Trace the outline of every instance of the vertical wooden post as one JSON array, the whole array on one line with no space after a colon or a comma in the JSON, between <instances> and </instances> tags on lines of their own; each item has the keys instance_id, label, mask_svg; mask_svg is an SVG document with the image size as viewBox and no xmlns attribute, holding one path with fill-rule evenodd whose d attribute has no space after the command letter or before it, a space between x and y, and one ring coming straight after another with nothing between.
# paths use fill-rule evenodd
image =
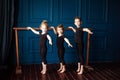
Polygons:
<instances>
[{"instance_id":1,"label":"vertical wooden post","mask_svg":"<svg viewBox=\"0 0 120 80\"><path fill-rule=\"evenodd\" d=\"M93 72L94 69L92 67L88 66L89 58L90 46L90 34L88 32L87 42L87 46L86 57L86 61L85 68L89 69L87 70L92 70Z\"/></svg>"},{"instance_id":2,"label":"vertical wooden post","mask_svg":"<svg viewBox=\"0 0 120 80\"><path fill-rule=\"evenodd\" d=\"M20 74L21 72L21 67L19 61L19 57L18 44L18 32L16 28L15 31L15 35L16 47L16 55L17 63L16 70L16 74Z\"/></svg>"},{"instance_id":3,"label":"vertical wooden post","mask_svg":"<svg viewBox=\"0 0 120 80\"><path fill-rule=\"evenodd\" d=\"M28 30L25 28L13 28L15 31L15 37L16 49L16 64L17 62L16 69L16 74L21 74L22 72L20 63L19 58L19 50L18 45L19 47L18 40L19 40L18 37L18 30ZM33 29L39 30L39 28L35 28Z\"/></svg>"},{"instance_id":4,"label":"vertical wooden post","mask_svg":"<svg viewBox=\"0 0 120 80\"><path fill-rule=\"evenodd\" d=\"M87 43L87 47L86 56L86 67L88 65L89 57L90 44L90 34L88 33Z\"/></svg>"}]
</instances>

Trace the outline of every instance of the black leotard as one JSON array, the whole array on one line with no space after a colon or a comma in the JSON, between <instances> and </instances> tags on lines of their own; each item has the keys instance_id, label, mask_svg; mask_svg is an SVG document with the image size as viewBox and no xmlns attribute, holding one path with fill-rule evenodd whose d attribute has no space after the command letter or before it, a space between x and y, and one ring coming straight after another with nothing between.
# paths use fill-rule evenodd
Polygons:
<instances>
[{"instance_id":1,"label":"black leotard","mask_svg":"<svg viewBox=\"0 0 120 80\"><path fill-rule=\"evenodd\" d=\"M57 42L56 42L58 50L58 56L61 64L62 62L63 66L65 64L64 57L65 50L64 45L64 37L65 39L64 35L59 37L58 36L57 34Z\"/></svg>"},{"instance_id":2,"label":"black leotard","mask_svg":"<svg viewBox=\"0 0 120 80\"><path fill-rule=\"evenodd\" d=\"M83 33L83 28L76 28L75 38L75 42L78 43L82 44L83 42L83 35L84 31Z\"/></svg>"},{"instance_id":3,"label":"black leotard","mask_svg":"<svg viewBox=\"0 0 120 80\"><path fill-rule=\"evenodd\" d=\"M47 64L46 56L47 52L47 44L46 46L47 40L47 33L45 34L41 34L40 32L40 52L42 60L43 63L44 61L44 64Z\"/></svg>"},{"instance_id":4,"label":"black leotard","mask_svg":"<svg viewBox=\"0 0 120 80\"><path fill-rule=\"evenodd\" d=\"M75 38L76 48L78 55L78 62L79 62L83 65L84 64L83 55L83 50L84 46L83 39L84 31L83 33L83 28L76 28Z\"/></svg>"}]
</instances>

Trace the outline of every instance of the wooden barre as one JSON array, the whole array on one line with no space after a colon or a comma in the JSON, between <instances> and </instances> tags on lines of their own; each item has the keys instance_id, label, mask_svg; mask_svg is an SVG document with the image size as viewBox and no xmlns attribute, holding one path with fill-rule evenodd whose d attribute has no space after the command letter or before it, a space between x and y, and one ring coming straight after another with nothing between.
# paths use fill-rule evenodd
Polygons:
<instances>
[{"instance_id":1,"label":"wooden barre","mask_svg":"<svg viewBox=\"0 0 120 80\"><path fill-rule=\"evenodd\" d=\"M29 30L26 28L22 28L18 27L20 28L15 27L12 29L17 30ZM40 28L39 28L33 28L31 29L40 30ZM71 30L73 29L65 28L63 29L67 30ZM48 30L52 30L52 28L48 28ZM91 31L91 28L87 28L90 29Z\"/></svg>"},{"instance_id":2,"label":"wooden barre","mask_svg":"<svg viewBox=\"0 0 120 80\"><path fill-rule=\"evenodd\" d=\"M21 74L22 73L21 66L19 60L19 53L18 46L19 48L18 43L18 30L29 30L26 28L22 28L18 27L20 28L15 27L13 28L15 31L15 36L16 50L16 57L17 63L16 70L16 74ZM87 42L87 46L86 57L86 61L85 65L88 66L89 57L90 45L90 34L88 32ZM36 30L40 30L40 28L32 28ZM66 28L64 29L66 30L70 30L72 29ZM47 29L50 30L52 30L52 28ZM89 29L91 30L90 27Z\"/></svg>"},{"instance_id":3,"label":"wooden barre","mask_svg":"<svg viewBox=\"0 0 120 80\"><path fill-rule=\"evenodd\" d=\"M12 28L15 30L28 30L30 29L24 28ZM40 28L31 28L35 30L40 30ZM71 30L73 29L65 28L63 29L66 30ZM52 28L48 28L48 30L52 30Z\"/></svg>"},{"instance_id":4,"label":"wooden barre","mask_svg":"<svg viewBox=\"0 0 120 80\"><path fill-rule=\"evenodd\" d=\"M29 30L26 28L17 28L15 27L12 29L17 30ZM41 30L38 28L33 28L33 29L37 30Z\"/></svg>"}]
</instances>

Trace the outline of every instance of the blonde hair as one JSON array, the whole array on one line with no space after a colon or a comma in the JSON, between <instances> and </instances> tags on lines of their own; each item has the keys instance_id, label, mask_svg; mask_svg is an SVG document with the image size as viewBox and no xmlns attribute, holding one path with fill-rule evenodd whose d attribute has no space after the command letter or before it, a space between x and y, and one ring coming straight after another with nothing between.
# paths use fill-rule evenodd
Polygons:
<instances>
[{"instance_id":1,"label":"blonde hair","mask_svg":"<svg viewBox=\"0 0 120 80\"><path fill-rule=\"evenodd\" d=\"M47 20L43 20L40 25L39 27L41 30L42 25L45 25L48 30L48 24Z\"/></svg>"}]
</instances>

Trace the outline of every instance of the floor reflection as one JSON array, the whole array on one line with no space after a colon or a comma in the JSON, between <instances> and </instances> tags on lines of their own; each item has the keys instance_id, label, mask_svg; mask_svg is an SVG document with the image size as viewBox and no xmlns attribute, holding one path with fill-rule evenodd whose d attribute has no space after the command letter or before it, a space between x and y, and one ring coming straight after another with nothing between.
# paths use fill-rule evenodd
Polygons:
<instances>
[{"instance_id":1,"label":"floor reflection","mask_svg":"<svg viewBox=\"0 0 120 80\"><path fill-rule=\"evenodd\" d=\"M65 73L59 73L60 80L66 80Z\"/></svg>"},{"instance_id":2,"label":"floor reflection","mask_svg":"<svg viewBox=\"0 0 120 80\"><path fill-rule=\"evenodd\" d=\"M42 80L47 80L47 74L42 74L41 76Z\"/></svg>"}]
</instances>

